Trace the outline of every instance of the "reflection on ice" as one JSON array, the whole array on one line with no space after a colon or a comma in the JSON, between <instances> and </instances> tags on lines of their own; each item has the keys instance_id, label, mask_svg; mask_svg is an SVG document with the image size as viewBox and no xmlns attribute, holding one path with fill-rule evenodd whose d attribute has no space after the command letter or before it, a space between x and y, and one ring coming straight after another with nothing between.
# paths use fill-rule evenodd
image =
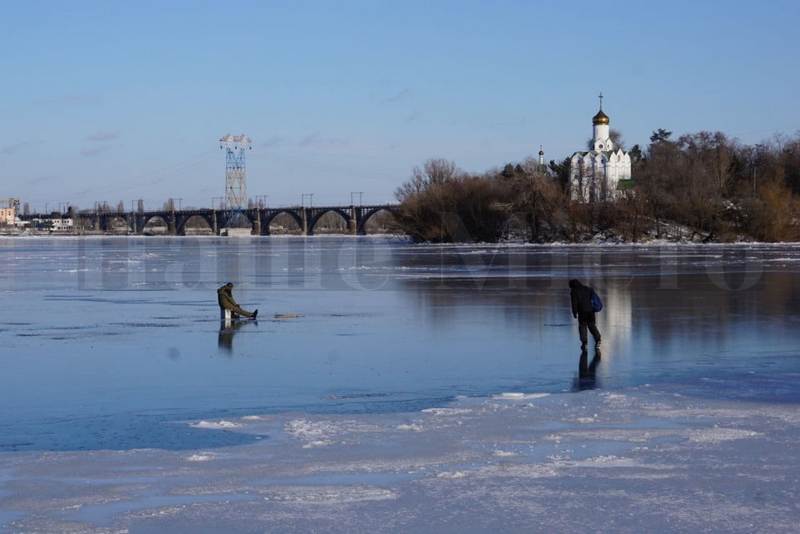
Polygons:
<instances>
[{"instance_id":1,"label":"reflection on ice","mask_svg":"<svg viewBox=\"0 0 800 534\"><path fill-rule=\"evenodd\" d=\"M221 322L218 337L218 346L222 352L223 351L229 354L233 354L233 340L235 335L246 323L250 323L251 321L235 320L228 318ZM258 321L252 321L254 325Z\"/></svg>"},{"instance_id":2,"label":"reflection on ice","mask_svg":"<svg viewBox=\"0 0 800 534\"><path fill-rule=\"evenodd\" d=\"M588 359L588 351L584 349L580 352L578 376L575 385L575 390L580 390L593 389L599 386L596 379L597 368L601 361L601 349L596 349L590 363Z\"/></svg>"}]
</instances>

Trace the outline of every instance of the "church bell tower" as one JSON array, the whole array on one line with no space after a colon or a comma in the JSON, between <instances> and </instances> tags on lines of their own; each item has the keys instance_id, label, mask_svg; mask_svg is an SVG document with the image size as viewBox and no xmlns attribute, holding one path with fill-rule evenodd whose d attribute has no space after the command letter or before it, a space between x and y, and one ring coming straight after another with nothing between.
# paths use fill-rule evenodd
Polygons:
<instances>
[{"instance_id":1,"label":"church bell tower","mask_svg":"<svg viewBox=\"0 0 800 534\"><path fill-rule=\"evenodd\" d=\"M603 111L603 96L600 92L599 99L599 112L592 118L593 126L593 148L595 152L614 151L614 145L610 138L610 134L609 125L610 119Z\"/></svg>"}]
</instances>

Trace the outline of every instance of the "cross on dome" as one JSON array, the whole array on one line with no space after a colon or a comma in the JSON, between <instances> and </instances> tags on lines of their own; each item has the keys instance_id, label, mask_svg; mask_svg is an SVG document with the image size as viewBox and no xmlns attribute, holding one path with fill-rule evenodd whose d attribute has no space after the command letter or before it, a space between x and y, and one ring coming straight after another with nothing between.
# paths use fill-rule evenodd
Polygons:
<instances>
[{"instance_id":1,"label":"cross on dome","mask_svg":"<svg viewBox=\"0 0 800 534\"><path fill-rule=\"evenodd\" d=\"M610 121L609 117L604 113L602 108L603 104L603 95L601 91L598 97L599 99L599 110L597 114L593 118L593 125L608 125Z\"/></svg>"}]
</instances>

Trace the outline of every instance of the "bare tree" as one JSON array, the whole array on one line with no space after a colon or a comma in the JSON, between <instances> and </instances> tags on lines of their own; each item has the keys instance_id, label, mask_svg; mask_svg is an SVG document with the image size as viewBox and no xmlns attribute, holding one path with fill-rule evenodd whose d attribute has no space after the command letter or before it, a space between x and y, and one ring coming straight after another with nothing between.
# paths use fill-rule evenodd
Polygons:
<instances>
[{"instance_id":1,"label":"bare tree","mask_svg":"<svg viewBox=\"0 0 800 534\"><path fill-rule=\"evenodd\" d=\"M396 198L401 202L413 195L421 192L431 185L441 184L458 178L463 174L458 168L454 162L441 159L429 159L424 164L422 168L416 166L412 171L412 177L398 188L395 193Z\"/></svg>"},{"instance_id":2,"label":"bare tree","mask_svg":"<svg viewBox=\"0 0 800 534\"><path fill-rule=\"evenodd\" d=\"M456 178L459 176L460 172L454 162L443 159L430 159L424 163L424 172L429 183L434 184L443 183Z\"/></svg>"},{"instance_id":3,"label":"bare tree","mask_svg":"<svg viewBox=\"0 0 800 534\"><path fill-rule=\"evenodd\" d=\"M622 133L618 130L611 128L609 134L610 139L615 147L615 149L620 149L625 150L625 142Z\"/></svg>"}]
</instances>

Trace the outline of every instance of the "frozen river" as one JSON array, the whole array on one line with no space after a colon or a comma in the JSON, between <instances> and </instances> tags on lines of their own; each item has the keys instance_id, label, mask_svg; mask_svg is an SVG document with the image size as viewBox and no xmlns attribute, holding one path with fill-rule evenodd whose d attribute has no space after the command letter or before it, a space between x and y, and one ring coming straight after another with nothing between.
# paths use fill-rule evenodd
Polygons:
<instances>
[{"instance_id":1,"label":"frozen river","mask_svg":"<svg viewBox=\"0 0 800 534\"><path fill-rule=\"evenodd\" d=\"M720 395L799 400L800 390L782 382L783 373L800 371L800 250L794 247L742 246L675 247L540 247L414 246L398 240L376 238L254 239L112 239L29 239L0 241L0 286L4 304L0 310L0 451L159 448L177 449L228 444L243 437L188 429L177 432L173 421L292 410L338 413L400 411L437 406L459 395L481 396L508 390L564 391L579 387L577 330L570 314L567 281L574 276L593 284L606 302L598 321L604 336L603 360L589 386L606 388L657 382L691 382L710 378L742 385L720 390ZM227 280L236 283L235 295L244 306L259 308L262 320L232 329L220 329L215 289ZM300 319L274 320L274 314L301 313Z\"/></svg>"},{"instance_id":2,"label":"frozen river","mask_svg":"<svg viewBox=\"0 0 800 534\"><path fill-rule=\"evenodd\" d=\"M760 459L798 474L797 459L777 444L767 418L776 413L784 436L800 423L800 247L759 245L657 246L539 246L415 245L393 238L312 237L259 239L173 238L0 239L0 407L0 528L16 519L19 530L61 530L68 522L101 529L142 520L153 528L197 528L204 513L219 519L219 529L326 528L324 513L316 521L298 510L329 500L352 515L341 531L374 530L371 520L404 504L410 523L384 523L401 529L423 526L422 503L477 492L482 480L546 478L553 493L573 491L569 477L583 469L648 467L638 475L651 481L656 459L685 470L687 454L704 458L704 469L722 457L745 463L737 472L760 477L739 447L723 453L714 448L768 436ZM580 363L577 329L570 313L567 280L576 277L594 286L606 303L597 323L604 336L602 359ZM220 327L215 289L229 280L241 305L259 309L259 320L230 328ZM796 513L796 478L773 504L785 521ZM528 470L511 475L490 471L498 459ZM278 515L258 523L252 495ZM707 492L720 491L735 478L708 479ZM451 527L446 503L431 517ZM226 523L215 507L240 511ZM152 519L165 510L177 510L165 524ZM701 511L695 523L685 518L684 528L703 528ZM666 456L646 457L658 446L669 446ZM507 486L494 497L513 500ZM483 530L466 517L463 529ZM673 495L685 495L685 487L670 485ZM566 522L550 524L552 530L576 525ZM472 503L460 507L484 517ZM169 484L153 473L172 473ZM187 511L206 502L203 514ZM291 509L305 519L293 523ZM553 505L543 493L540 505ZM642 516L643 528L655 518Z\"/></svg>"}]
</instances>

